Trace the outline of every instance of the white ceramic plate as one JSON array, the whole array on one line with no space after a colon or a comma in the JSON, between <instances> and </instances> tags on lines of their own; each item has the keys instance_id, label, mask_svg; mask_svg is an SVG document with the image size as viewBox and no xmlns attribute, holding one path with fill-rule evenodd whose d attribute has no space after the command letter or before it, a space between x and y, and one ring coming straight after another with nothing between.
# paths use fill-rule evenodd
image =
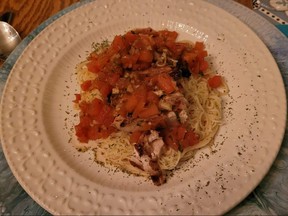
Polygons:
<instances>
[{"instance_id":1,"label":"white ceramic plate","mask_svg":"<svg viewBox=\"0 0 288 216\"><path fill-rule=\"evenodd\" d=\"M193 0L166 1L150 0L116 0L110 1L99 0L82 6L63 16L44 29L27 47L14 66L9 77L3 94L1 109L1 135L4 152L10 167L19 182L32 198L52 214L142 214L203 214L223 214L240 202L257 186L269 169L280 147L285 127L286 103L284 88L280 73L269 51L258 37L247 27L237 19L224 11L203 1ZM169 178L167 184L157 187L144 178L131 176L121 172L102 167L93 162L93 155L89 153L78 153L72 146L76 141L71 129L77 120L73 106L74 93L78 92L74 68L76 64L83 60L91 50L91 44L106 39L110 40L117 34L122 34L129 29L149 26L158 30L166 28L179 32L179 39L198 40L205 41L213 69L225 77L230 89L230 95L224 98L224 123L219 132L212 147L199 150L194 158L175 172L173 177Z\"/></svg>"}]
</instances>

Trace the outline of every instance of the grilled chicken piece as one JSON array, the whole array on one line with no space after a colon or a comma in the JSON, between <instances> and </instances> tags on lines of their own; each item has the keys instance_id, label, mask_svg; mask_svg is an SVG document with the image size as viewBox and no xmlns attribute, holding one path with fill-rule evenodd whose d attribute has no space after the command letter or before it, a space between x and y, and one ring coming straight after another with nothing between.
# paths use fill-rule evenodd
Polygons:
<instances>
[{"instance_id":1,"label":"grilled chicken piece","mask_svg":"<svg viewBox=\"0 0 288 216\"><path fill-rule=\"evenodd\" d=\"M187 109L188 102L187 100L182 93L178 92L176 92L162 98L159 102L159 107L163 110L167 110L169 111L174 110L174 111L181 110L179 111Z\"/></svg>"},{"instance_id":2,"label":"grilled chicken piece","mask_svg":"<svg viewBox=\"0 0 288 216\"><path fill-rule=\"evenodd\" d=\"M165 176L158 163L158 160L161 155L162 151L162 147L164 146L164 143L161 137L160 138L158 132L154 130L150 130L149 132L145 134L140 137L140 142L134 144L134 147L135 157L131 159L130 163L134 166L148 173L149 173L154 184L160 186L158 185L164 184L166 180Z\"/></svg>"},{"instance_id":3,"label":"grilled chicken piece","mask_svg":"<svg viewBox=\"0 0 288 216\"><path fill-rule=\"evenodd\" d=\"M128 132L132 132L138 129L143 121L144 120L138 119L125 118L120 115L119 115L114 118L113 126L114 126L120 131Z\"/></svg>"},{"instance_id":4,"label":"grilled chicken piece","mask_svg":"<svg viewBox=\"0 0 288 216\"><path fill-rule=\"evenodd\" d=\"M153 76L158 75L162 73L170 73L172 70L172 68L168 66L163 66L165 67L152 67L148 69L141 71L138 72L138 74L145 75Z\"/></svg>"}]
</instances>

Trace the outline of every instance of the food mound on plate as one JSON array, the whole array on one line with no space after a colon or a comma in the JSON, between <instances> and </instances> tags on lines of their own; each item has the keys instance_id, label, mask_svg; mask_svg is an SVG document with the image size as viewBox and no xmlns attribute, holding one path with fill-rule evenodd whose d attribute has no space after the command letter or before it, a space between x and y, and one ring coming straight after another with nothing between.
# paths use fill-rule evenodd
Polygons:
<instances>
[{"instance_id":1,"label":"food mound on plate","mask_svg":"<svg viewBox=\"0 0 288 216\"><path fill-rule=\"evenodd\" d=\"M211 143L221 123L222 114L221 98L222 94L218 87L228 90L222 77L212 72L206 59L208 55L203 42L177 42L178 33L174 31L164 30L157 31L149 28L131 30L123 35L116 35L110 45L107 41L94 45L95 50L90 54L86 61L77 64L77 73L81 89L74 102L79 112L79 124L75 125L75 133L83 149L91 148L95 153L95 160L107 166L112 165L132 174L150 177L156 186L166 182L168 171L172 170L182 162L191 158L196 150Z\"/></svg>"}]
</instances>

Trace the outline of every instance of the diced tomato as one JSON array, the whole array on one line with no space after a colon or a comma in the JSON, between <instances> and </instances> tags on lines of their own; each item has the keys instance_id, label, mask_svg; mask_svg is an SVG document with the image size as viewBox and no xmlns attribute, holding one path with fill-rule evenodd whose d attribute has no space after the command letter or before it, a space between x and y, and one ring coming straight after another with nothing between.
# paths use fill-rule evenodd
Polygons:
<instances>
[{"instance_id":1,"label":"diced tomato","mask_svg":"<svg viewBox=\"0 0 288 216\"><path fill-rule=\"evenodd\" d=\"M119 115L125 118L126 118L128 113L126 109L124 104L121 104L121 105L120 109L117 109L116 111L117 115Z\"/></svg>"},{"instance_id":2,"label":"diced tomato","mask_svg":"<svg viewBox=\"0 0 288 216\"><path fill-rule=\"evenodd\" d=\"M139 139L143 133L142 131L134 131L131 135L129 140L131 144L137 143Z\"/></svg>"},{"instance_id":3,"label":"diced tomato","mask_svg":"<svg viewBox=\"0 0 288 216\"><path fill-rule=\"evenodd\" d=\"M165 43L164 38L160 37L162 36L158 36L154 38L155 46L158 48L156 49L160 49L160 50L164 48L165 48Z\"/></svg>"},{"instance_id":4,"label":"diced tomato","mask_svg":"<svg viewBox=\"0 0 288 216\"><path fill-rule=\"evenodd\" d=\"M95 79L92 85L93 85L93 88L97 88L100 92L101 93L103 98L106 98L111 92L113 88L113 86L112 86L108 83L105 81L104 81L97 79L96 81Z\"/></svg>"},{"instance_id":5,"label":"diced tomato","mask_svg":"<svg viewBox=\"0 0 288 216\"><path fill-rule=\"evenodd\" d=\"M121 77L121 79L120 77L117 83L116 82L116 87L120 89L120 90L123 89L127 89L127 87L128 87L130 83L129 80Z\"/></svg>"},{"instance_id":6,"label":"diced tomato","mask_svg":"<svg viewBox=\"0 0 288 216\"><path fill-rule=\"evenodd\" d=\"M123 69L120 65L121 61L116 59L118 58L114 57L112 62L109 62L105 67L101 69L100 73L98 73L98 75L99 79L107 81L107 80L111 73L112 74L116 74L121 75L123 71Z\"/></svg>"},{"instance_id":7,"label":"diced tomato","mask_svg":"<svg viewBox=\"0 0 288 216\"><path fill-rule=\"evenodd\" d=\"M147 87L144 85L142 85L136 89L133 94L137 97L137 101L138 101L136 106L132 115L133 118L137 118L139 115L139 114L144 108L147 101Z\"/></svg>"},{"instance_id":8,"label":"diced tomato","mask_svg":"<svg viewBox=\"0 0 288 216\"><path fill-rule=\"evenodd\" d=\"M196 133L191 130L189 131L185 134L184 140L183 138L182 145L183 149L188 147L191 146L195 145L195 144L199 143L199 137Z\"/></svg>"},{"instance_id":9,"label":"diced tomato","mask_svg":"<svg viewBox=\"0 0 288 216\"><path fill-rule=\"evenodd\" d=\"M131 33L133 32L129 32L124 35L124 39L126 44L131 46L135 41L136 40L140 37L136 34Z\"/></svg>"},{"instance_id":10,"label":"diced tomato","mask_svg":"<svg viewBox=\"0 0 288 216\"><path fill-rule=\"evenodd\" d=\"M95 140L101 138L100 133L99 135L100 125L96 124L98 125L93 125L93 126L88 128L87 131L87 137L91 140Z\"/></svg>"},{"instance_id":11,"label":"diced tomato","mask_svg":"<svg viewBox=\"0 0 288 216\"><path fill-rule=\"evenodd\" d=\"M169 40L165 42L166 47L170 49L169 50L173 49L173 48L175 45L175 41L169 41Z\"/></svg>"},{"instance_id":12,"label":"diced tomato","mask_svg":"<svg viewBox=\"0 0 288 216\"><path fill-rule=\"evenodd\" d=\"M121 61L122 64L124 68L132 68L135 63L136 65L137 60L138 62L139 55L137 52L136 54L130 55L127 54L127 55L122 56Z\"/></svg>"},{"instance_id":13,"label":"diced tomato","mask_svg":"<svg viewBox=\"0 0 288 216\"><path fill-rule=\"evenodd\" d=\"M201 70L203 72L208 69L209 66L205 59L204 59L208 54L206 50L204 50L204 44L201 42L196 42L194 47L195 48L189 51L185 51L182 56L182 60L188 63L188 66L191 73L195 75L198 75Z\"/></svg>"},{"instance_id":14,"label":"diced tomato","mask_svg":"<svg viewBox=\"0 0 288 216\"><path fill-rule=\"evenodd\" d=\"M221 76L217 75L214 76L208 79L208 83L211 88L217 88L222 85L222 80Z\"/></svg>"},{"instance_id":15,"label":"diced tomato","mask_svg":"<svg viewBox=\"0 0 288 216\"><path fill-rule=\"evenodd\" d=\"M88 107L88 103L85 101L81 101L79 104L80 111L81 110L84 114L86 112Z\"/></svg>"},{"instance_id":16,"label":"diced tomato","mask_svg":"<svg viewBox=\"0 0 288 216\"><path fill-rule=\"evenodd\" d=\"M176 90L176 85L173 80L173 78L168 75L169 74L164 73L157 76L157 81L156 85L167 94L169 94Z\"/></svg>"},{"instance_id":17,"label":"diced tomato","mask_svg":"<svg viewBox=\"0 0 288 216\"><path fill-rule=\"evenodd\" d=\"M127 100L124 105L125 106L125 110L130 113L134 111L138 103L138 99L136 95L134 94L130 95L127 98Z\"/></svg>"},{"instance_id":18,"label":"diced tomato","mask_svg":"<svg viewBox=\"0 0 288 216\"><path fill-rule=\"evenodd\" d=\"M169 51L170 50L172 54L172 58L176 59L180 59L179 58L182 54L186 47L187 46L183 43L174 43L174 45L169 47Z\"/></svg>"},{"instance_id":19,"label":"diced tomato","mask_svg":"<svg viewBox=\"0 0 288 216\"><path fill-rule=\"evenodd\" d=\"M194 48L197 51L195 51L197 54L197 58L199 62L199 71L203 71L202 72L208 69L209 66L207 60L206 62L205 57L209 56L208 55L208 53L205 49L205 46L203 42L196 42Z\"/></svg>"},{"instance_id":20,"label":"diced tomato","mask_svg":"<svg viewBox=\"0 0 288 216\"><path fill-rule=\"evenodd\" d=\"M146 98L144 97L142 97L138 99L138 102L136 106L132 115L133 118L135 118L139 117L139 113L142 111L143 111L144 108L146 103Z\"/></svg>"},{"instance_id":21,"label":"diced tomato","mask_svg":"<svg viewBox=\"0 0 288 216\"><path fill-rule=\"evenodd\" d=\"M110 126L113 122L115 117L113 115L113 111L112 107L108 106L110 105L104 104L103 105L101 111L94 116L94 119L100 124L102 124L106 126Z\"/></svg>"},{"instance_id":22,"label":"diced tomato","mask_svg":"<svg viewBox=\"0 0 288 216\"><path fill-rule=\"evenodd\" d=\"M87 65L88 71L95 73L98 73L100 71L101 67L98 62L97 60L92 60L88 62Z\"/></svg>"},{"instance_id":23,"label":"diced tomato","mask_svg":"<svg viewBox=\"0 0 288 216\"><path fill-rule=\"evenodd\" d=\"M178 33L174 31L163 30L158 32L158 35L153 38L156 46L158 50L161 50L169 48L169 50L173 52L172 50L175 49L176 37L177 39Z\"/></svg>"},{"instance_id":24,"label":"diced tomato","mask_svg":"<svg viewBox=\"0 0 288 216\"><path fill-rule=\"evenodd\" d=\"M138 63L137 63L132 66L132 70L143 70L148 69L151 65L151 63L145 62L140 62Z\"/></svg>"},{"instance_id":25,"label":"diced tomato","mask_svg":"<svg viewBox=\"0 0 288 216\"><path fill-rule=\"evenodd\" d=\"M87 110L85 112L91 116L95 116L99 115L100 111L101 112L104 105L103 101L97 98L95 98L89 105L88 103Z\"/></svg>"},{"instance_id":26,"label":"diced tomato","mask_svg":"<svg viewBox=\"0 0 288 216\"><path fill-rule=\"evenodd\" d=\"M98 80L108 82L108 77L112 75L110 74L114 74L113 73L110 68L106 66L105 69L101 70L102 71L97 74L98 75L96 79L94 80Z\"/></svg>"},{"instance_id":27,"label":"diced tomato","mask_svg":"<svg viewBox=\"0 0 288 216\"><path fill-rule=\"evenodd\" d=\"M197 134L193 131L191 130L187 130L185 126L183 125L179 125L172 128L166 128L163 132L162 130L162 134L164 138L164 142L171 148L178 151L181 144L182 149L192 146L198 143L199 142L199 138Z\"/></svg>"},{"instance_id":28,"label":"diced tomato","mask_svg":"<svg viewBox=\"0 0 288 216\"><path fill-rule=\"evenodd\" d=\"M106 80L111 86L115 86L120 77L120 74L119 73L111 72L110 73L106 75Z\"/></svg>"},{"instance_id":29,"label":"diced tomato","mask_svg":"<svg viewBox=\"0 0 288 216\"><path fill-rule=\"evenodd\" d=\"M114 127L110 126L106 129L105 130L101 130L101 138L105 139L106 138L110 136L110 135L116 131L116 129Z\"/></svg>"},{"instance_id":30,"label":"diced tomato","mask_svg":"<svg viewBox=\"0 0 288 216\"><path fill-rule=\"evenodd\" d=\"M139 117L142 118L148 118L155 115L159 114L159 110L157 105L152 103L152 104L147 107L148 108L143 108L143 110L139 113Z\"/></svg>"},{"instance_id":31,"label":"diced tomato","mask_svg":"<svg viewBox=\"0 0 288 216\"><path fill-rule=\"evenodd\" d=\"M200 71L204 72L205 71L208 69L209 65L207 61L204 60L200 62L200 66L199 67Z\"/></svg>"},{"instance_id":32,"label":"diced tomato","mask_svg":"<svg viewBox=\"0 0 288 216\"><path fill-rule=\"evenodd\" d=\"M175 31L168 31L169 33L168 32L168 36L167 40L174 41L175 42L178 36L178 33Z\"/></svg>"},{"instance_id":33,"label":"diced tomato","mask_svg":"<svg viewBox=\"0 0 288 216\"><path fill-rule=\"evenodd\" d=\"M107 97L112 91L113 87L110 85L106 83L106 85L104 85L100 88L99 89L100 93L102 94L103 98L107 98Z\"/></svg>"},{"instance_id":34,"label":"diced tomato","mask_svg":"<svg viewBox=\"0 0 288 216\"><path fill-rule=\"evenodd\" d=\"M200 71L200 62L198 61L196 61L188 64L189 70L193 75L198 75Z\"/></svg>"},{"instance_id":35,"label":"diced tomato","mask_svg":"<svg viewBox=\"0 0 288 216\"><path fill-rule=\"evenodd\" d=\"M101 54L100 54L96 60L93 60L87 63L87 67L90 72L97 73L101 71L101 69L103 69L105 65L109 62L111 58L114 53L112 53L112 52L108 50L108 51Z\"/></svg>"},{"instance_id":36,"label":"diced tomato","mask_svg":"<svg viewBox=\"0 0 288 216\"><path fill-rule=\"evenodd\" d=\"M87 128L83 127L82 126L78 124L78 125L75 126L75 132L77 137L79 141L83 143L87 143L89 140L88 136L87 135Z\"/></svg>"},{"instance_id":37,"label":"diced tomato","mask_svg":"<svg viewBox=\"0 0 288 216\"><path fill-rule=\"evenodd\" d=\"M185 135L187 132L186 128L185 127L180 125L180 127L179 125L176 129L176 133L175 136L176 134L176 139L179 141L183 140L185 136Z\"/></svg>"},{"instance_id":38,"label":"diced tomato","mask_svg":"<svg viewBox=\"0 0 288 216\"><path fill-rule=\"evenodd\" d=\"M147 94L147 100L148 102L158 104L159 100L159 96L157 95L152 91L148 91Z\"/></svg>"},{"instance_id":39,"label":"diced tomato","mask_svg":"<svg viewBox=\"0 0 288 216\"><path fill-rule=\"evenodd\" d=\"M147 47L152 48L154 45L154 41L147 35L141 34L139 39L138 39L134 42L133 47L139 50L143 50L149 48Z\"/></svg>"},{"instance_id":40,"label":"diced tomato","mask_svg":"<svg viewBox=\"0 0 288 216\"><path fill-rule=\"evenodd\" d=\"M198 59L203 60L204 60L204 58L208 56L208 52L205 50L201 51L198 51Z\"/></svg>"},{"instance_id":41,"label":"diced tomato","mask_svg":"<svg viewBox=\"0 0 288 216\"><path fill-rule=\"evenodd\" d=\"M135 48L137 50L145 49L146 47L141 38L139 38L136 40L135 41L132 46L134 47L132 48Z\"/></svg>"},{"instance_id":42,"label":"diced tomato","mask_svg":"<svg viewBox=\"0 0 288 216\"><path fill-rule=\"evenodd\" d=\"M88 81L84 81L80 86L83 91L88 91L90 88L92 84L92 81L90 80L86 80Z\"/></svg>"},{"instance_id":43,"label":"diced tomato","mask_svg":"<svg viewBox=\"0 0 288 216\"><path fill-rule=\"evenodd\" d=\"M199 63L197 59L197 54L194 52L184 52L184 54L182 56L182 60L186 62L188 65L189 71L194 74L198 74L199 72Z\"/></svg>"},{"instance_id":44,"label":"diced tomato","mask_svg":"<svg viewBox=\"0 0 288 216\"><path fill-rule=\"evenodd\" d=\"M194 48L198 50L199 51L201 51L205 49L205 46L203 42L201 42L197 41L194 46Z\"/></svg>"},{"instance_id":45,"label":"diced tomato","mask_svg":"<svg viewBox=\"0 0 288 216\"><path fill-rule=\"evenodd\" d=\"M153 54L151 50L147 50L145 49L141 51L140 52L139 61L149 63L151 63L153 59Z\"/></svg>"},{"instance_id":46,"label":"diced tomato","mask_svg":"<svg viewBox=\"0 0 288 216\"><path fill-rule=\"evenodd\" d=\"M178 37L178 33L176 31L160 30L159 33L159 35L165 39L165 40L172 41L176 41L177 37Z\"/></svg>"},{"instance_id":47,"label":"diced tomato","mask_svg":"<svg viewBox=\"0 0 288 216\"><path fill-rule=\"evenodd\" d=\"M121 50L125 49L126 47L125 43L122 37L123 36L118 35L116 36L115 36L113 41L111 45L111 47L113 50L114 51L117 53L118 52Z\"/></svg>"},{"instance_id":48,"label":"diced tomato","mask_svg":"<svg viewBox=\"0 0 288 216\"><path fill-rule=\"evenodd\" d=\"M197 58L197 54L193 52L184 52L182 56L182 59L189 64L193 63L196 59Z\"/></svg>"},{"instance_id":49,"label":"diced tomato","mask_svg":"<svg viewBox=\"0 0 288 216\"><path fill-rule=\"evenodd\" d=\"M90 117L86 115L85 116L81 116L80 119L80 123L78 124L82 127L89 127L92 121Z\"/></svg>"}]
</instances>

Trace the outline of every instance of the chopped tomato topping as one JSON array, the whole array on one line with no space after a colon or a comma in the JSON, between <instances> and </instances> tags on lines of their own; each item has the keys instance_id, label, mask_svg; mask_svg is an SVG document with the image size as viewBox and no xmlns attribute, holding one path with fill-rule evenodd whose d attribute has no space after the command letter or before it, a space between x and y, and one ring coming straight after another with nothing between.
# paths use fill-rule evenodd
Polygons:
<instances>
[{"instance_id":1,"label":"chopped tomato topping","mask_svg":"<svg viewBox=\"0 0 288 216\"><path fill-rule=\"evenodd\" d=\"M135 53L137 54L131 54L133 55L127 54L121 57L121 62L124 68L132 68L133 66L134 65L135 65L139 58L139 53Z\"/></svg>"},{"instance_id":2,"label":"chopped tomato topping","mask_svg":"<svg viewBox=\"0 0 288 216\"><path fill-rule=\"evenodd\" d=\"M130 113L134 111L138 103L138 99L136 95L134 94L133 94L129 96L128 95L127 100L124 105L126 110L126 111Z\"/></svg>"},{"instance_id":3,"label":"chopped tomato topping","mask_svg":"<svg viewBox=\"0 0 288 216\"><path fill-rule=\"evenodd\" d=\"M182 57L183 60L189 64L193 63L196 59L197 57L197 53L193 52L184 52L183 56Z\"/></svg>"},{"instance_id":4,"label":"chopped tomato topping","mask_svg":"<svg viewBox=\"0 0 288 216\"><path fill-rule=\"evenodd\" d=\"M110 106L103 103L100 112L95 115L94 114L94 119L100 124L102 124L106 126L110 126L113 122L115 117L113 115L113 110Z\"/></svg>"},{"instance_id":5,"label":"chopped tomato topping","mask_svg":"<svg viewBox=\"0 0 288 216\"><path fill-rule=\"evenodd\" d=\"M217 75L214 76L208 79L208 83L211 88L219 88L217 87L221 86L222 82L222 80L221 76Z\"/></svg>"},{"instance_id":6,"label":"chopped tomato topping","mask_svg":"<svg viewBox=\"0 0 288 216\"><path fill-rule=\"evenodd\" d=\"M194 48L200 51L204 50L205 47L203 42L201 42L197 41L194 46Z\"/></svg>"},{"instance_id":7,"label":"chopped tomato topping","mask_svg":"<svg viewBox=\"0 0 288 216\"><path fill-rule=\"evenodd\" d=\"M89 140L88 135L87 137L88 129L89 127L86 128L81 126L81 124L80 126L79 124L75 126L75 129L76 135L79 141L83 143L87 143Z\"/></svg>"},{"instance_id":8,"label":"chopped tomato topping","mask_svg":"<svg viewBox=\"0 0 288 216\"><path fill-rule=\"evenodd\" d=\"M176 133L175 135L177 140L180 141L184 139L185 135L187 132L187 131L186 127L180 125L180 126L177 127L175 132L173 133L177 132Z\"/></svg>"},{"instance_id":9,"label":"chopped tomato topping","mask_svg":"<svg viewBox=\"0 0 288 216\"><path fill-rule=\"evenodd\" d=\"M147 101L151 103L158 104L159 100L159 96L157 95L152 91L148 91L147 94Z\"/></svg>"},{"instance_id":10,"label":"chopped tomato topping","mask_svg":"<svg viewBox=\"0 0 288 216\"><path fill-rule=\"evenodd\" d=\"M103 106L103 102L100 99L96 98L90 103L85 102L85 101L80 104L80 107L83 112L88 114L88 115L92 117L98 115L99 112L101 112ZM86 106L83 106L84 105Z\"/></svg>"},{"instance_id":11,"label":"chopped tomato topping","mask_svg":"<svg viewBox=\"0 0 288 216\"><path fill-rule=\"evenodd\" d=\"M131 144L136 143L137 143L140 137L143 133L143 131L135 131L131 134L130 139L131 140L129 140Z\"/></svg>"},{"instance_id":12,"label":"chopped tomato topping","mask_svg":"<svg viewBox=\"0 0 288 216\"><path fill-rule=\"evenodd\" d=\"M111 47L115 52L116 53L120 51L121 50L125 49L126 46L123 38L121 38L123 37L118 35L116 36L115 36L113 41L111 45Z\"/></svg>"},{"instance_id":13,"label":"chopped tomato topping","mask_svg":"<svg viewBox=\"0 0 288 216\"><path fill-rule=\"evenodd\" d=\"M188 147L191 146L195 145L195 144L199 143L199 139L198 135L194 132L192 131L188 131L185 135L184 140L183 138L182 145L183 149Z\"/></svg>"},{"instance_id":14,"label":"chopped tomato topping","mask_svg":"<svg viewBox=\"0 0 288 216\"><path fill-rule=\"evenodd\" d=\"M139 61L144 62L151 63L153 59L153 52L150 50L145 50L145 49L141 51L140 50Z\"/></svg>"},{"instance_id":15,"label":"chopped tomato topping","mask_svg":"<svg viewBox=\"0 0 288 216\"><path fill-rule=\"evenodd\" d=\"M100 80L96 79L95 81L94 79L93 86L94 90L95 88L98 89L103 97L104 98L106 98L111 92L113 88L113 86L112 86L108 83L105 81Z\"/></svg>"},{"instance_id":16,"label":"chopped tomato topping","mask_svg":"<svg viewBox=\"0 0 288 216\"><path fill-rule=\"evenodd\" d=\"M118 73L114 73L116 72L112 73L106 74L106 79L108 83L112 86L115 86L117 83L120 77L120 74Z\"/></svg>"},{"instance_id":17,"label":"chopped tomato topping","mask_svg":"<svg viewBox=\"0 0 288 216\"><path fill-rule=\"evenodd\" d=\"M180 59L179 58L185 49L186 47L187 46L183 43L176 43L178 42L174 43L171 46L170 44L169 50L170 50L172 54L172 58L176 59Z\"/></svg>"},{"instance_id":18,"label":"chopped tomato topping","mask_svg":"<svg viewBox=\"0 0 288 216\"><path fill-rule=\"evenodd\" d=\"M209 68L209 65L207 61L204 60L200 62L200 66L199 67L200 71L204 72L205 71Z\"/></svg>"},{"instance_id":19,"label":"chopped tomato topping","mask_svg":"<svg viewBox=\"0 0 288 216\"><path fill-rule=\"evenodd\" d=\"M152 104L147 107L148 108L143 108L143 110L139 113L139 117L142 118L148 118L155 115L159 114L159 110L157 105L152 103Z\"/></svg>"},{"instance_id":20,"label":"chopped tomato topping","mask_svg":"<svg viewBox=\"0 0 288 216\"><path fill-rule=\"evenodd\" d=\"M139 113L143 111L146 103L146 96L142 96L144 97L140 97L136 106L132 115L133 118L135 118L139 117Z\"/></svg>"},{"instance_id":21,"label":"chopped tomato topping","mask_svg":"<svg viewBox=\"0 0 288 216\"><path fill-rule=\"evenodd\" d=\"M125 34L124 37L125 43L129 46L130 44L130 46L140 37L136 34L133 34L132 32L129 32Z\"/></svg>"},{"instance_id":22,"label":"chopped tomato topping","mask_svg":"<svg viewBox=\"0 0 288 216\"><path fill-rule=\"evenodd\" d=\"M92 84L92 81L90 80L86 80L88 81L84 81L81 85L81 89L84 91L88 91L90 88Z\"/></svg>"},{"instance_id":23,"label":"chopped tomato topping","mask_svg":"<svg viewBox=\"0 0 288 216\"><path fill-rule=\"evenodd\" d=\"M169 74L164 73L157 76L157 81L156 85L167 94L169 94L176 90L176 85L173 80L173 78L168 75Z\"/></svg>"},{"instance_id":24,"label":"chopped tomato topping","mask_svg":"<svg viewBox=\"0 0 288 216\"><path fill-rule=\"evenodd\" d=\"M130 132L130 144L137 143L142 134L148 130L157 130L164 141L166 146L178 151L194 145L199 142L199 137L190 126L182 124L177 117L182 109L180 105L181 101L171 102L168 101L168 110L164 109L162 101L164 97L168 98L171 94L179 92L182 94L181 87L177 82L179 77L173 75L174 71L179 69L176 73L188 72L197 77L201 72L205 72L209 67L209 63L205 59L208 55L203 42L197 42L193 45L185 42L177 42L178 32L166 30L156 31L150 28L145 29L135 29L124 34L115 36L110 46L106 48L101 52L94 52L89 55L87 65L88 71L95 73L96 78L92 80L87 80L81 84L81 91L86 93L95 89L99 90L101 99L95 98L91 101L87 102L85 98L81 98L81 94L75 94L75 98L74 102L78 104L80 109L80 122L75 127L76 134L80 142L86 142L103 138L106 138L120 129L114 127L114 121L116 116L120 115L127 122L138 123ZM218 88L222 83L222 78L219 76L215 76L208 79L208 85L212 88ZM179 74L180 78L187 78L191 74ZM174 113L176 117L172 121L168 115ZM163 58L167 61L165 65L160 64Z\"/></svg>"},{"instance_id":25,"label":"chopped tomato topping","mask_svg":"<svg viewBox=\"0 0 288 216\"><path fill-rule=\"evenodd\" d=\"M101 69L102 69L107 65L111 58L111 57L113 54L112 52L108 52L108 51L98 56L98 58L94 60L90 60L92 61L88 62L87 67L90 72L97 73L101 71Z\"/></svg>"},{"instance_id":26,"label":"chopped tomato topping","mask_svg":"<svg viewBox=\"0 0 288 216\"><path fill-rule=\"evenodd\" d=\"M163 134L165 143L170 147L175 150L179 150L180 146L183 149L188 148L186 147L192 146L198 143L199 142L199 138L197 134L191 130L187 130L187 128L183 125L180 125L170 128L164 130Z\"/></svg>"}]
</instances>

